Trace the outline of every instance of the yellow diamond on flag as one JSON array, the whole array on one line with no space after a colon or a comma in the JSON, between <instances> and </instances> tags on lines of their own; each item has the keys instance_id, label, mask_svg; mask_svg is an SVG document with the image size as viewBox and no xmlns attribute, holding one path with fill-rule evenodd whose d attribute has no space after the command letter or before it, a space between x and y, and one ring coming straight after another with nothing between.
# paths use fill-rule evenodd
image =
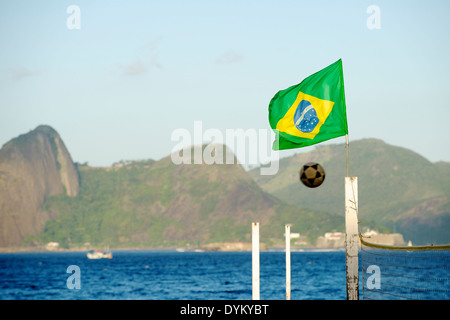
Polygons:
<instances>
[{"instance_id":1,"label":"yellow diamond on flag","mask_svg":"<svg viewBox=\"0 0 450 320\"><path fill-rule=\"evenodd\" d=\"M287 134L303 138L312 139L319 133L321 127L324 123L332 110L334 103L333 101L324 100L304 93L300 91L291 107L289 108L284 117L279 120L276 126L276 129Z\"/></svg>"}]
</instances>

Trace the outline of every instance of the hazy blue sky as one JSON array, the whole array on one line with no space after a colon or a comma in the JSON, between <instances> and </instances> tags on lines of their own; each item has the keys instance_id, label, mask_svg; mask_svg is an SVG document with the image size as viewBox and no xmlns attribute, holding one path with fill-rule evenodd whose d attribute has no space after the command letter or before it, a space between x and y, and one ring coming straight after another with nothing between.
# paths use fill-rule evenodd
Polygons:
<instances>
[{"instance_id":1,"label":"hazy blue sky","mask_svg":"<svg viewBox=\"0 0 450 320\"><path fill-rule=\"evenodd\" d=\"M379 138L391 144L412 149L432 161L450 160L450 1L298 1L117 1L45 0L41 1L1 1L0 9L0 145L42 124L48 124L59 132L75 161L104 166L123 159L159 159L169 154L176 143L171 140L171 133L178 128L193 130L194 120L202 120L204 129L215 128L222 130L238 128L270 129L267 110L270 100L277 91L298 83L311 74L342 58L343 64L350 141L370 137ZM68 29L66 22L72 15L66 11L70 4L80 7L80 29ZM380 10L380 29L369 29L367 7L375 4ZM344 143L344 137L333 139L328 143ZM289 151L281 151L281 156L289 155Z\"/></svg>"}]
</instances>

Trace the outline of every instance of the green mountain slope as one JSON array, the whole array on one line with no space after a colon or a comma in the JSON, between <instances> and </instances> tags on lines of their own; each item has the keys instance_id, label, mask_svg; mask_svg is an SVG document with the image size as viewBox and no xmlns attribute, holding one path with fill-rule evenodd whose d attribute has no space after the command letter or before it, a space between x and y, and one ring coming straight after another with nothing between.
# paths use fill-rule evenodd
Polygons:
<instances>
[{"instance_id":1,"label":"green mountain slope","mask_svg":"<svg viewBox=\"0 0 450 320\"><path fill-rule=\"evenodd\" d=\"M194 248L201 244L217 242L251 242L251 223L255 221L261 222L261 242L271 245L283 242L284 224L293 223L295 232L300 232L312 242L326 231L343 230L343 220L330 214L289 205L263 191L240 165L173 165L170 156L158 161L149 161L132 162L109 168L93 168L85 166L79 166L81 186L79 195L73 198L63 195L48 197L44 209L56 218L48 222L39 236L26 239L31 242L42 242L57 241L64 247L80 246L87 242L94 246L159 248L164 247L187 246Z\"/></svg>"},{"instance_id":2,"label":"green mountain slope","mask_svg":"<svg viewBox=\"0 0 450 320\"><path fill-rule=\"evenodd\" d=\"M349 162L350 176L358 176L359 206L359 217L362 227L371 223L381 224L404 234L407 240L411 239L415 243L450 243L450 235L448 231L450 226L450 164L443 162L433 164L423 157L407 149L389 145L380 140L372 139L365 139L351 142L349 149ZM344 144L320 146L310 152L296 155L280 160L280 169L278 174L273 176L260 176L258 170L252 170L250 173L262 189L291 204L323 211L342 216L344 212L344 178L346 174L346 152ZM298 176L301 165L310 161L316 161L325 168L326 176L324 184L316 189L308 189L299 182Z\"/></svg>"},{"instance_id":3,"label":"green mountain slope","mask_svg":"<svg viewBox=\"0 0 450 320\"><path fill-rule=\"evenodd\" d=\"M74 166L68 152L56 131L46 125L10 141L0 151L0 204L1 246L19 246L25 244L44 244L51 241L59 242L62 247L79 247L89 243L94 246L158 248L184 246L194 248L200 245L216 242L251 242L251 222L258 221L261 225L261 241L269 245L284 245L284 224L293 224L292 232L300 232L306 241L314 243L317 237L331 231L344 231L344 177L346 173L345 145L320 145L316 150L280 160L280 171L274 176L259 176L259 170L247 172L239 165L175 165L169 156L158 161L151 160L122 162L108 168L96 168L80 165ZM359 214L361 227L383 227L401 233L415 244L450 243L450 163L442 162L432 163L410 150L388 145L378 139L364 139L350 144L350 175L359 178ZM308 189L299 182L298 174L301 165L310 161L317 161L325 167L326 177L324 184L317 189Z\"/></svg>"}]
</instances>

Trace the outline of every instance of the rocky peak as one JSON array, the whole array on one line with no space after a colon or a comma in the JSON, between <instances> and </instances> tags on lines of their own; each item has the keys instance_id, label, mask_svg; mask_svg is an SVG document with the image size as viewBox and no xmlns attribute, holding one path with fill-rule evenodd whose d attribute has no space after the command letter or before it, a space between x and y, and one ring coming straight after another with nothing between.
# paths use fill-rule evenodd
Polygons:
<instances>
[{"instance_id":1,"label":"rocky peak","mask_svg":"<svg viewBox=\"0 0 450 320\"><path fill-rule=\"evenodd\" d=\"M46 197L64 192L69 196L76 196L79 192L79 176L67 149L58 133L49 126L42 125L26 134L21 135L7 142L0 150L0 247L7 246L20 245L25 237L39 233L47 220L51 217L41 209Z\"/></svg>"}]
</instances>

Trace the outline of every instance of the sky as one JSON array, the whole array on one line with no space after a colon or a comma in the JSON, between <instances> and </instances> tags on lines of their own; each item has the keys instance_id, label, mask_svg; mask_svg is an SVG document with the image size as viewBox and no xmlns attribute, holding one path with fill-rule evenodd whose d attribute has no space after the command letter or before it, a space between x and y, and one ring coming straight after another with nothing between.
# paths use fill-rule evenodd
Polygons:
<instances>
[{"instance_id":1,"label":"sky","mask_svg":"<svg viewBox=\"0 0 450 320\"><path fill-rule=\"evenodd\" d=\"M364 1L323 1L221 1L110 1L58 0L26 1L0 1L0 145L43 124L50 125L60 134L74 161L95 166L109 166L120 160L160 159L169 155L177 144L171 136L177 129L184 129L194 135L194 123L200 120L203 131L213 129L225 135L226 130L234 129L271 131L268 121L268 104L276 92L301 82L304 78L342 58L350 142L365 138L377 138L393 145L411 149L431 161L450 161L450 18L450 1ZM281 158L301 150L279 151ZM345 143L344 136L323 143ZM310 151L311 146L300 151Z\"/></svg>"}]
</instances>

